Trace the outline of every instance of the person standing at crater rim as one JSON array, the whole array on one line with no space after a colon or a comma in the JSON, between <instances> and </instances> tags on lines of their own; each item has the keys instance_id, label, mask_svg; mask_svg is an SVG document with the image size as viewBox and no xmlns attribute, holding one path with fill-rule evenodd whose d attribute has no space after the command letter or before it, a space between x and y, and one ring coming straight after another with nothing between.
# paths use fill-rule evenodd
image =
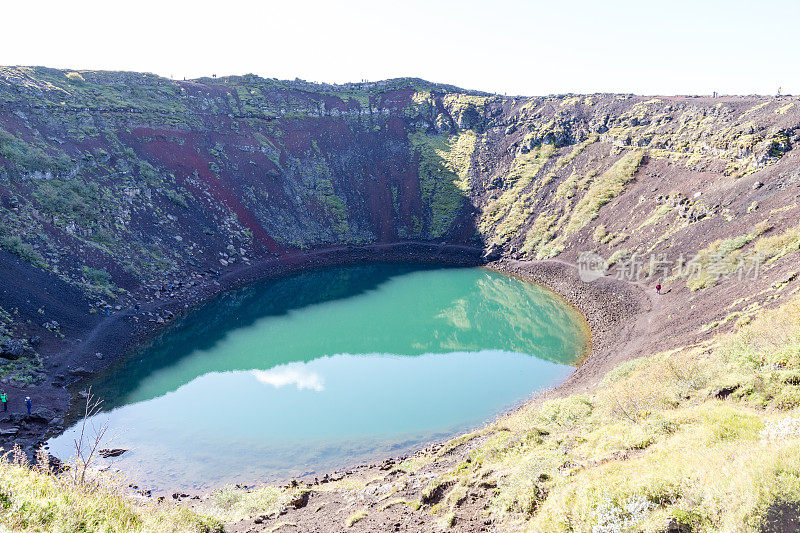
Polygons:
<instances>
[{"instance_id":1,"label":"person standing at crater rim","mask_svg":"<svg viewBox=\"0 0 800 533\"><path fill-rule=\"evenodd\" d=\"M3 391L0 395L0 402L2 402L3 407L3 411L6 412L8 411L8 405L7 403L8 399L7 395L5 391Z\"/></svg>"},{"instance_id":2,"label":"person standing at crater rim","mask_svg":"<svg viewBox=\"0 0 800 533\"><path fill-rule=\"evenodd\" d=\"M31 414L32 404L30 397L26 397L25 400L25 405L27 410L27 414L30 415Z\"/></svg>"},{"instance_id":3,"label":"person standing at crater rim","mask_svg":"<svg viewBox=\"0 0 800 533\"><path fill-rule=\"evenodd\" d=\"M661 284L657 284L655 288L656 288L656 291L660 296L661 292Z\"/></svg>"}]
</instances>

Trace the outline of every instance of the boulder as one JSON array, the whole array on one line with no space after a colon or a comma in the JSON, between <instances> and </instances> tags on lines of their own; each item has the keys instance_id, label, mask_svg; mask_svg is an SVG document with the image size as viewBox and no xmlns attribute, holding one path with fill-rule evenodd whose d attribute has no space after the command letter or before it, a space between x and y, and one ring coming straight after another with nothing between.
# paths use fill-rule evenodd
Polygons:
<instances>
[{"instance_id":1,"label":"boulder","mask_svg":"<svg viewBox=\"0 0 800 533\"><path fill-rule=\"evenodd\" d=\"M485 252L484 257L487 261L494 261L500 259L502 255L502 248L496 244L493 245Z\"/></svg>"},{"instance_id":2,"label":"boulder","mask_svg":"<svg viewBox=\"0 0 800 533\"><path fill-rule=\"evenodd\" d=\"M669 518L665 525L664 533L691 533L692 529L691 526L681 523L674 518Z\"/></svg>"},{"instance_id":3,"label":"boulder","mask_svg":"<svg viewBox=\"0 0 800 533\"><path fill-rule=\"evenodd\" d=\"M26 344L24 341L17 339L8 339L0 344L0 357L10 360L16 360L20 358L25 354L26 350L25 351Z\"/></svg>"},{"instance_id":4,"label":"boulder","mask_svg":"<svg viewBox=\"0 0 800 533\"><path fill-rule=\"evenodd\" d=\"M55 472L61 472L65 471L69 469L69 465L64 465L60 459L51 455L48 455L48 463L51 470Z\"/></svg>"},{"instance_id":5,"label":"boulder","mask_svg":"<svg viewBox=\"0 0 800 533\"><path fill-rule=\"evenodd\" d=\"M55 412L48 408L42 407L33 410L31 414L26 416L26 420L31 422L45 424L49 424L52 420L56 418Z\"/></svg>"},{"instance_id":6,"label":"boulder","mask_svg":"<svg viewBox=\"0 0 800 533\"><path fill-rule=\"evenodd\" d=\"M294 507L292 508L298 509L306 506L308 502L309 498L309 493L306 491L302 491L289 502L289 506Z\"/></svg>"},{"instance_id":7,"label":"boulder","mask_svg":"<svg viewBox=\"0 0 800 533\"><path fill-rule=\"evenodd\" d=\"M100 449L98 453L104 458L117 457L128 451L128 449L115 448L113 449Z\"/></svg>"}]
</instances>

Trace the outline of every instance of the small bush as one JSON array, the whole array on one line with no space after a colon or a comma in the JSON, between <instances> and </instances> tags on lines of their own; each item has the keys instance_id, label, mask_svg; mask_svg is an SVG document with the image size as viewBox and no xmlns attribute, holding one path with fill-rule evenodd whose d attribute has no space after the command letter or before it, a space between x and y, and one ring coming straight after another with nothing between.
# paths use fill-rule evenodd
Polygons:
<instances>
[{"instance_id":1,"label":"small bush","mask_svg":"<svg viewBox=\"0 0 800 533\"><path fill-rule=\"evenodd\" d=\"M274 487L265 486L260 488L247 490L231 486L228 486L212 493L207 501L203 506L203 511L224 521L235 521L245 519L257 514L268 514L276 512L288 502L293 493Z\"/></svg>"},{"instance_id":2,"label":"small bush","mask_svg":"<svg viewBox=\"0 0 800 533\"><path fill-rule=\"evenodd\" d=\"M604 386L612 384L628 377L643 364L647 360L644 358L636 358L619 364L606 374L601 383Z\"/></svg>"},{"instance_id":3,"label":"small bush","mask_svg":"<svg viewBox=\"0 0 800 533\"><path fill-rule=\"evenodd\" d=\"M556 217L552 215L539 214L526 233L525 241L521 249L523 253L527 254L532 252L536 252L537 258L541 258L550 243L555 236L557 230L553 227L556 222Z\"/></svg>"},{"instance_id":4,"label":"small bush","mask_svg":"<svg viewBox=\"0 0 800 533\"><path fill-rule=\"evenodd\" d=\"M790 253L800 250L800 225L790 228L780 234L769 237L763 237L754 243L753 252L758 256L772 260L780 258Z\"/></svg>"},{"instance_id":5,"label":"small bush","mask_svg":"<svg viewBox=\"0 0 800 533\"><path fill-rule=\"evenodd\" d=\"M163 192L169 200L178 205L184 208L188 208L188 203L185 197L177 191L171 189L167 189Z\"/></svg>"},{"instance_id":6,"label":"small bush","mask_svg":"<svg viewBox=\"0 0 800 533\"><path fill-rule=\"evenodd\" d=\"M543 403L538 413L538 418L547 425L562 426L570 426L574 425L591 413L593 409L593 405L585 398L577 395L561 399L555 399Z\"/></svg>"},{"instance_id":7,"label":"small bush","mask_svg":"<svg viewBox=\"0 0 800 533\"><path fill-rule=\"evenodd\" d=\"M611 255L607 260L605 265L605 269L608 269L621 261L625 261L631 256L631 252L626 249L619 249L615 251Z\"/></svg>"},{"instance_id":8,"label":"small bush","mask_svg":"<svg viewBox=\"0 0 800 533\"><path fill-rule=\"evenodd\" d=\"M708 410L704 414L704 424L709 428L712 440L717 441L723 441L735 439L740 439L755 440L763 427L763 423L759 417L748 413L744 413L727 406L721 406Z\"/></svg>"},{"instance_id":9,"label":"small bush","mask_svg":"<svg viewBox=\"0 0 800 533\"><path fill-rule=\"evenodd\" d=\"M96 183L89 183L79 180L49 180L40 184L34 195L42 210L53 215L59 215L85 222L93 222L98 220L100 216L100 189Z\"/></svg>"},{"instance_id":10,"label":"small bush","mask_svg":"<svg viewBox=\"0 0 800 533\"><path fill-rule=\"evenodd\" d=\"M591 184L585 194L578 202L564 231L565 236L580 229L598 216L599 209L615 198L623 191L625 186L633 179L643 160L645 154L640 151L634 151L625 155Z\"/></svg>"},{"instance_id":11,"label":"small bush","mask_svg":"<svg viewBox=\"0 0 800 533\"><path fill-rule=\"evenodd\" d=\"M145 161L138 161L138 168L140 177L148 183L153 185L157 185L161 181L161 177L158 171L149 163Z\"/></svg>"},{"instance_id":12,"label":"small bush","mask_svg":"<svg viewBox=\"0 0 800 533\"><path fill-rule=\"evenodd\" d=\"M594 229L593 235L593 240L599 243L603 243L605 238L608 234L605 225L601 224Z\"/></svg>"},{"instance_id":13,"label":"small bush","mask_svg":"<svg viewBox=\"0 0 800 533\"><path fill-rule=\"evenodd\" d=\"M64 75L69 79L71 83L76 84L80 84L85 82L85 80L81 74L77 72L68 72L68 73Z\"/></svg>"},{"instance_id":14,"label":"small bush","mask_svg":"<svg viewBox=\"0 0 800 533\"><path fill-rule=\"evenodd\" d=\"M28 143L0 128L0 156L4 158L11 163L19 167L22 172L51 171L65 171L71 167L71 159L65 154L61 153L56 156L51 156L38 146Z\"/></svg>"},{"instance_id":15,"label":"small bush","mask_svg":"<svg viewBox=\"0 0 800 533\"><path fill-rule=\"evenodd\" d=\"M353 527L357 522L363 519L367 516L367 511L362 509L356 512L349 516L346 522L346 527L349 528Z\"/></svg>"},{"instance_id":16,"label":"small bush","mask_svg":"<svg viewBox=\"0 0 800 533\"><path fill-rule=\"evenodd\" d=\"M800 388L796 387L782 387L774 397L772 403L776 409L788 411L800 407Z\"/></svg>"},{"instance_id":17,"label":"small bush","mask_svg":"<svg viewBox=\"0 0 800 533\"><path fill-rule=\"evenodd\" d=\"M0 246L11 253L16 255L22 259L38 266L44 265L45 262L43 257L31 244L24 242L19 235L13 235L0 237Z\"/></svg>"},{"instance_id":18,"label":"small bush","mask_svg":"<svg viewBox=\"0 0 800 533\"><path fill-rule=\"evenodd\" d=\"M83 276L92 284L101 287L106 288L111 286L111 275L103 269L97 269L87 266L83 266L82 269Z\"/></svg>"},{"instance_id":19,"label":"small bush","mask_svg":"<svg viewBox=\"0 0 800 533\"><path fill-rule=\"evenodd\" d=\"M766 220L757 224L751 233L715 241L699 251L692 261L693 265L687 272L687 287L694 291L714 286L720 278L732 275L738 271L744 276L745 270L756 268L764 261L777 259L800 249L800 226L788 229L781 234L769 237L761 236L772 228ZM745 246L755 240L750 251L742 250Z\"/></svg>"},{"instance_id":20,"label":"small bush","mask_svg":"<svg viewBox=\"0 0 800 533\"><path fill-rule=\"evenodd\" d=\"M88 238L92 241L104 245L109 248L115 245L115 239L113 234L107 230L103 229L98 229Z\"/></svg>"}]
</instances>

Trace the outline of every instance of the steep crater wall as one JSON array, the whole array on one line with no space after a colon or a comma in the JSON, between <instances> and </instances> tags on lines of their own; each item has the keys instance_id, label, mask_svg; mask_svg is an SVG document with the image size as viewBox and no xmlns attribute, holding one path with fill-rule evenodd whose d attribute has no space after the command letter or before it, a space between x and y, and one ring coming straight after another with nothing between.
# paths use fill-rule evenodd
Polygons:
<instances>
[{"instance_id":1,"label":"steep crater wall","mask_svg":"<svg viewBox=\"0 0 800 533\"><path fill-rule=\"evenodd\" d=\"M183 309L229 286L310 264L368 259L445 260L473 264L488 260L548 260L571 266L585 250L604 257L609 274L628 261L641 266L619 283L670 281L668 304L648 311L662 327L636 348L645 351L701 338L732 315L776 302L775 284L792 289L800 238L798 200L800 176L796 144L800 139L800 100L792 97L641 97L629 95L570 95L530 98L491 95L409 78L338 86L282 81L252 76L176 81L146 74L0 66L0 269L0 345L12 383L59 386L106 364L112 353L168 322ZM730 278L738 262L757 258L763 275L743 289ZM691 274L677 267L694 257L726 266L712 274ZM551 268L551 278L528 273L565 294L564 275ZM670 265L667 270L643 266L654 257Z\"/></svg>"}]
</instances>

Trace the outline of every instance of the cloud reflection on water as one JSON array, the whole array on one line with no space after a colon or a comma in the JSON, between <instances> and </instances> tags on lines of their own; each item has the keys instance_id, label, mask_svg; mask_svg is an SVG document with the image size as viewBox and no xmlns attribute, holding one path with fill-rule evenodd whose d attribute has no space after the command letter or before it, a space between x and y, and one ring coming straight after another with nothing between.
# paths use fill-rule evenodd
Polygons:
<instances>
[{"instance_id":1,"label":"cloud reflection on water","mask_svg":"<svg viewBox=\"0 0 800 533\"><path fill-rule=\"evenodd\" d=\"M298 390L313 390L317 392L325 391L324 380L321 375L306 368L306 363L296 362L275 367L269 370L252 370L251 373L259 382L279 388L289 385L295 385Z\"/></svg>"}]
</instances>

